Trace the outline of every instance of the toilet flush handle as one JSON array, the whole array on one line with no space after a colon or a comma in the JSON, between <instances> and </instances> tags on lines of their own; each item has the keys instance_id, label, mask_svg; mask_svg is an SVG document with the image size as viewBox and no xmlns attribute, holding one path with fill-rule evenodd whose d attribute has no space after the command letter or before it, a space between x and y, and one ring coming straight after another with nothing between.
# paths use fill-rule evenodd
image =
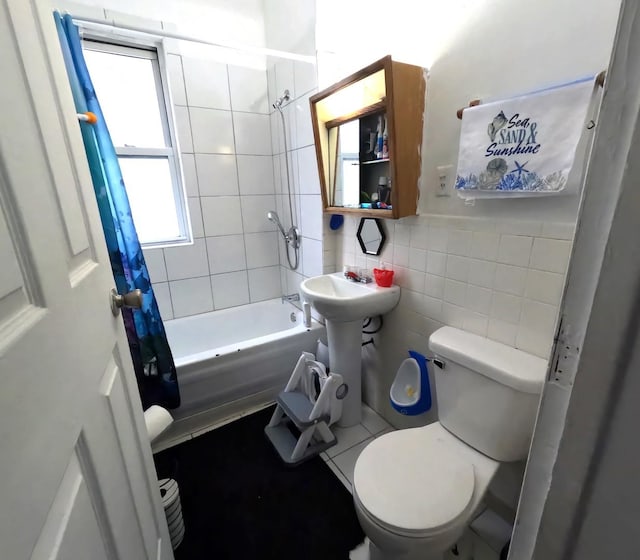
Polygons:
<instances>
[{"instance_id":1,"label":"toilet flush handle","mask_svg":"<svg viewBox=\"0 0 640 560\"><path fill-rule=\"evenodd\" d=\"M431 361L438 367L441 369L445 369L445 363L443 360L434 357Z\"/></svg>"}]
</instances>

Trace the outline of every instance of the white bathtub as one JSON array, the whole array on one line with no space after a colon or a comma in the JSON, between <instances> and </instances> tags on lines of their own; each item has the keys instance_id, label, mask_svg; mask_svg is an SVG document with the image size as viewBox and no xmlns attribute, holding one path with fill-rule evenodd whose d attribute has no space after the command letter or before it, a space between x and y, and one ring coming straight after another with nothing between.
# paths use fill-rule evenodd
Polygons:
<instances>
[{"instance_id":1,"label":"white bathtub","mask_svg":"<svg viewBox=\"0 0 640 560\"><path fill-rule=\"evenodd\" d=\"M178 421L199 416L185 426L185 422L178 422L182 432L197 429L198 425L212 422L241 408L272 399L284 387L299 356L302 351L315 352L317 339L324 336L324 327L313 320L310 328L304 327L302 312L292 305L276 299L218 311L166 321L165 327L176 365L181 397L181 407L171 412Z\"/></svg>"}]
</instances>

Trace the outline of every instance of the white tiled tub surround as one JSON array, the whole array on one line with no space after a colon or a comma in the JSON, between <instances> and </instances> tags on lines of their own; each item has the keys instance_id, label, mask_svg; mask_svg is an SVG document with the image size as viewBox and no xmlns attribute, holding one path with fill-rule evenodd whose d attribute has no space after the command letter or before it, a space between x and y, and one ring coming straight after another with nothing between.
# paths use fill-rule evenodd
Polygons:
<instances>
[{"instance_id":1,"label":"white tiled tub surround","mask_svg":"<svg viewBox=\"0 0 640 560\"><path fill-rule=\"evenodd\" d=\"M346 217L343 233L335 235L337 248L337 265L350 264L371 268L384 261L396 271L394 281L403 288L400 305L388 316L386 333L407 344L418 336L424 339L442 325L455 326L521 349L544 358L548 358L573 237L574 224L496 220L450 216L423 215L394 221L384 220L388 239L380 257L367 257L362 254L356 240L357 218Z\"/></svg>"},{"instance_id":2,"label":"white tiled tub surround","mask_svg":"<svg viewBox=\"0 0 640 560\"><path fill-rule=\"evenodd\" d=\"M144 251L163 318L171 319L278 297L281 293L277 235L274 227L266 218L266 212L276 204L272 167L272 155L266 70L225 64L215 60L168 54L167 61L194 237L194 245Z\"/></svg>"}]
</instances>

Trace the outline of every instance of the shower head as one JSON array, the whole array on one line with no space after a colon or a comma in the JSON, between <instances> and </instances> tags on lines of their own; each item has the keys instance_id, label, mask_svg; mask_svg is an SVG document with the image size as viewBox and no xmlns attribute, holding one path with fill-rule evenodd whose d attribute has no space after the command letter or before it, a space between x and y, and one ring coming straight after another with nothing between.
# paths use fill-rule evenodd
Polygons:
<instances>
[{"instance_id":1,"label":"shower head","mask_svg":"<svg viewBox=\"0 0 640 560\"><path fill-rule=\"evenodd\" d=\"M287 235L276 211L269 211L268 210L267 215L268 220L275 224L279 229L284 237L286 238Z\"/></svg>"},{"instance_id":2,"label":"shower head","mask_svg":"<svg viewBox=\"0 0 640 560\"><path fill-rule=\"evenodd\" d=\"M290 99L290 93L288 89L285 89L283 95L277 99L276 100L273 104L274 109L280 110L282 106L283 103L289 101Z\"/></svg>"}]
</instances>

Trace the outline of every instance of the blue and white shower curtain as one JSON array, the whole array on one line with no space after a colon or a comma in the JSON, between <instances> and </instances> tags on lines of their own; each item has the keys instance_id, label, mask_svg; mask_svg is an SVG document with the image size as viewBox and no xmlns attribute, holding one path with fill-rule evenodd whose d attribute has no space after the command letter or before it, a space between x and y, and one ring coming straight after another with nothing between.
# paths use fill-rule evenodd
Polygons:
<instances>
[{"instance_id":1,"label":"blue and white shower curtain","mask_svg":"<svg viewBox=\"0 0 640 560\"><path fill-rule=\"evenodd\" d=\"M175 366L134 224L127 194L115 150L84 60L79 32L69 15L62 16L55 11L54 17L77 112L91 111L98 117L97 124L80 123L81 130L116 286L119 293L125 293L139 288L143 295L142 309L124 309L122 313L143 407L145 409L154 404L169 408L176 408L181 404Z\"/></svg>"}]
</instances>

